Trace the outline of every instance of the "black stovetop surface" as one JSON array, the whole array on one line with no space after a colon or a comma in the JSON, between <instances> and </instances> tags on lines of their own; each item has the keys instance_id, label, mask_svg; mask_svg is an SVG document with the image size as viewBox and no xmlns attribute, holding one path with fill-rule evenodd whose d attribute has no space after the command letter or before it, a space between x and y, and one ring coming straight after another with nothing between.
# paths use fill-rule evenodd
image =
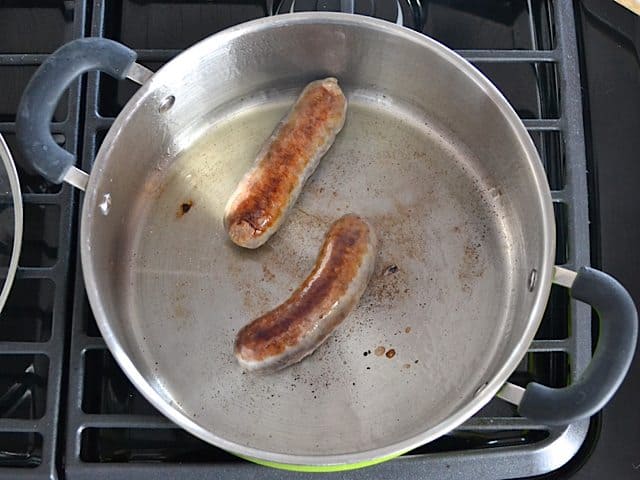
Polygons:
<instances>
[{"instance_id":1,"label":"black stovetop surface","mask_svg":"<svg viewBox=\"0 0 640 480\"><path fill-rule=\"evenodd\" d=\"M576 4L581 42L581 54L586 135L591 197L592 263L620 280L630 292L636 303L640 307L640 151L640 17L613 2L604 2L597 0L584 0ZM620 389L603 411L593 434L593 446L585 449L584 464L571 478L581 480L608 478L624 480L640 478L640 356L637 349L630 371Z\"/></svg>"},{"instance_id":2,"label":"black stovetop surface","mask_svg":"<svg viewBox=\"0 0 640 480\"><path fill-rule=\"evenodd\" d=\"M638 132L640 128L640 17L613 2L604 2L597 0L583 0L575 3L580 55L590 202L591 257L592 265L612 274L629 290L637 306L640 307L640 184L640 136ZM587 439L580 451L569 464L543 478L582 480L601 479L632 480L640 477L640 354L637 348L630 370L620 389L599 415L593 418Z\"/></svg>"},{"instance_id":3,"label":"black stovetop surface","mask_svg":"<svg viewBox=\"0 0 640 480\"><path fill-rule=\"evenodd\" d=\"M69 427L96 426L108 414L154 415L154 411L128 383L104 346L87 307L80 275L75 276L75 213L79 204L78 196L67 186L60 188L20 172L25 201L25 234L20 270L0 331L0 478L46 478L48 472L36 467L55 463L59 477L65 478L64 465L73 454L76 432ZM640 148L640 113L639 20L614 2L585 1L574 3L579 36L587 150L592 263L617 276L630 290L637 302L640 298L640 195L636 187L640 179L640 163L635 158ZM140 62L154 69L196 41L225 27L265 15L267 2L256 0L175 0L0 0L0 131L14 147L13 115L22 87L47 53L71 38L97 34L115 38L138 50ZM356 11L371 12L392 22L402 13L404 25L420 30L459 50L542 50L555 48L551 3L543 0L493 0L479 3L457 0L378 2L355 0ZM631 373L612 402L593 420L583 447L567 466L549 474L548 478L636 478L640 473L640 360L636 357ZM146 428L125 429L128 418L123 416L119 429L86 428L78 435L80 467L73 478L92 478L91 467L102 462L167 462L192 464L204 459L234 465L235 459L153 419ZM527 124L543 158L552 189L560 189L564 180L561 130L552 123L560 113L556 71L548 62L532 65L484 61L478 65L501 89ZM87 170L111 120L136 88L91 74L85 82L74 85L56 113L53 126L57 140L68 149L79 153ZM424 453L502 445L531 445L540 440L540 431L487 435L455 435L424 448ZM566 381L567 359L554 353L535 355L516 375L521 382L536 380L557 386ZM567 298L553 294L538 340L564 338L567 334ZM567 221L561 208L555 215L561 231ZM293 0L282 1L279 10L290 10ZM131 472L125 468L111 472L126 478ZM561 235L559 242L566 252L572 249ZM298 0L296 10L316 2ZM204 478L212 478L211 471L195 470ZM263 469L264 478L278 475ZM557 263L565 260L561 247ZM330 7L332 2L321 0L317 3Z\"/></svg>"}]
</instances>

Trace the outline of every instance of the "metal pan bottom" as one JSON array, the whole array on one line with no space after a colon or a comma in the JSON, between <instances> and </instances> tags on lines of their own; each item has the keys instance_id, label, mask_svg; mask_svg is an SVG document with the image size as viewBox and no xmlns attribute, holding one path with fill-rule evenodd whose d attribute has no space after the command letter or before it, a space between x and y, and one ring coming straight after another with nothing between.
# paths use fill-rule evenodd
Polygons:
<instances>
[{"instance_id":1,"label":"metal pan bottom","mask_svg":"<svg viewBox=\"0 0 640 480\"><path fill-rule=\"evenodd\" d=\"M493 377L492 361L510 331L510 292L516 288L513 272L514 254L504 213L484 181L480 163L459 139L411 108L371 92L347 90L350 104L346 126L308 183L287 223L264 247L252 252L233 246L222 227L222 211L231 192L293 99L288 93L239 103L183 135L184 150L168 166L152 174L125 227L129 232L123 248L128 260L121 273L123 315L128 319L137 363L145 376L166 399L201 426L232 442L272 452L305 455L331 455L379 448L414 436L435 426L471 400L476 389ZM231 352L236 331L244 324L283 301L310 271L328 225L347 211L366 215L374 224L381 242L375 274L361 303L327 342L302 363L271 376L242 373Z\"/></svg>"}]
</instances>

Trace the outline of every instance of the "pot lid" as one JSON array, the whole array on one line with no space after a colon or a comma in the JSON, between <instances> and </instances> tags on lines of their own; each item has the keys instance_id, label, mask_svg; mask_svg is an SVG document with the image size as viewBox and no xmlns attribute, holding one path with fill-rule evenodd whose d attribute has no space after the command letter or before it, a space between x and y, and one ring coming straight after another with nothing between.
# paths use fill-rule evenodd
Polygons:
<instances>
[{"instance_id":1,"label":"pot lid","mask_svg":"<svg viewBox=\"0 0 640 480\"><path fill-rule=\"evenodd\" d=\"M15 165L8 147L2 135L0 135L0 312L4 306L13 282L17 269L21 246L23 227L23 207L19 181Z\"/></svg>"}]
</instances>

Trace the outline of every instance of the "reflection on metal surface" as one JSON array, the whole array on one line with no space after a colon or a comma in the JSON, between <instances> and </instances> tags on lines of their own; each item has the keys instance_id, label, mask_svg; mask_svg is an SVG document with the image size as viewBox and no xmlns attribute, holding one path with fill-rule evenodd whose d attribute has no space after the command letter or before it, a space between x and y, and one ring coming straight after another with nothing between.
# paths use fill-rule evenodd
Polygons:
<instances>
[{"instance_id":1,"label":"reflection on metal surface","mask_svg":"<svg viewBox=\"0 0 640 480\"><path fill-rule=\"evenodd\" d=\"M0 294L0 310L1 312L9 295L18 266L18 260L20 256L23 234L23 208L21 192L17 171L10 152L4 138L0 134L0 158L2 162L2 170L0 174L1 183L4 188L0 195L2 199L1 209L3 217L8 213L10 218L3 218L3 237L1 241L3 251L2 254L9 257L9 262L4 271L5 265L0 265L2 269L0 280L2 284ZM5 223L10 221L10 226Z\"/></svg>"},{"instance_id":2,"label":"reflection on metal surface","mask_svg":"<svg viewBox=\"0 0 640 480\"><path fill-rule=\"evenodd\" d=\"M111 206L112 200L110 192L103 195L102 203L101 201L98 206L101 213L105 216L109 214Z\"/></svg>"}]
</instances>

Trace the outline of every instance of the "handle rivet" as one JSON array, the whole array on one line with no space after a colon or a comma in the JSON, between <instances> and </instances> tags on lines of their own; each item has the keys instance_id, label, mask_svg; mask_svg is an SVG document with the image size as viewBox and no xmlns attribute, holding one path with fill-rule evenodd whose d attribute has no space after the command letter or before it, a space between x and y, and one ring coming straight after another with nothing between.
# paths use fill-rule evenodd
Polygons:
<instances>
[{"instance_id":1,"label":"handle rivet","mask_svg":"<svg viewBox=\"0 0 640 480\"><path fill-rule=\"evenodd\" d=\"M477 388L473 395L475 397L476 397L482 393L484 391L488 384L488 382L485 382Z\"/></svg>"},{"instance_id":2,"label":"handle rivet","mask_svg":"<svg viewBox=\"0 0 640 480\"><path fill-rule=\"evenodd\" d=\"M171 109L175 102L175 96L171 95L165 97L161 102L158 109L159 113L164 113Z\"/></svg>"},{"instance_id":3,"label":"handle rivet","mask_svg":"<svg viewBox=\"0 0 640 480\"><path fill-rule=\"evenodd\" d=\"M528 287L529 291L533 291L536 285L537 281L537 271L536 269L532 269L529 275L528 282Z\"/></svg>"}]
</instances>

